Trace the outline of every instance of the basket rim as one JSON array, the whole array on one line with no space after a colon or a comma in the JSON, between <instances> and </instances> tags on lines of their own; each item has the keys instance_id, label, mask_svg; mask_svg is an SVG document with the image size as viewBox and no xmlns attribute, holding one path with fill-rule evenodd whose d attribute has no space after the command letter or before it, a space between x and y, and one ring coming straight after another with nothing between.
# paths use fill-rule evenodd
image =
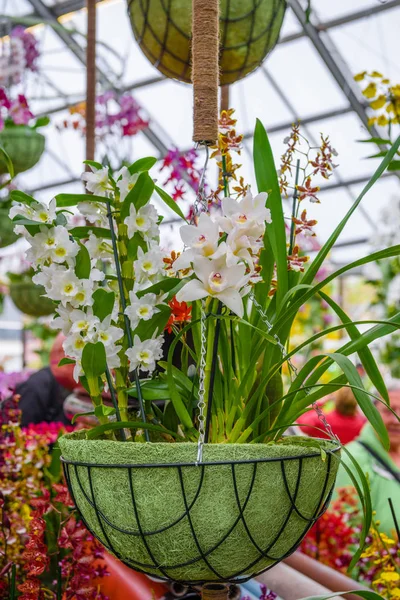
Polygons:
<instances>
[{"instance_id":1,"label":"basket rim","mask_svg":"<svg viewBox=\"0 0 400 600\"><path fill-rule=\"evenodd\" d=\"M280 462L309 458L316 458L321 456L321 452L316 451L305 454L269 457L262 458L244 459L228 460L192 462L156 463L98 463L66 459L61 454L60 461L66 465L101 468L124 469L161 468L192 467L213 466L248 464L251 465L266 463ZM324 448L326 453L333 455L341 450L341 445L334 440L318 438L313 438L313 441L321 441L332 445L332 448ZM89 442L92 440L84 440ZM197 444L192 445L197 446Z\"/></svg>"}]
</instances>

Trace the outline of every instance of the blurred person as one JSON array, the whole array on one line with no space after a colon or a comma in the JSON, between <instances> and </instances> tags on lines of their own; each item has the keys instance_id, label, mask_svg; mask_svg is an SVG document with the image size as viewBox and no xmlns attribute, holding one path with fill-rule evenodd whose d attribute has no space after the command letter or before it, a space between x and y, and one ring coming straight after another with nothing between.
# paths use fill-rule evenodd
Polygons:
<instances>
[{"instance_id":1,"label":"blurred person","mask_svg":"<svg viewBox=\"0 0 400 600\"><path fill-rule=\"evenodd\" d=\"M65 398L70 394L70 390L77 385L72 378L73 365L58 366L59 360L65 356L62 347L63 337L57 336L50 353L50 365L35 372L27 379L15 387L14 393L20 397L18 407L21 412L21 426L25 427L31 424L60 422L58 423L71 424L66 416L63 409Z\"/></svg>"},{"instance_id":2,"label":"blurred person","mask_svg":"<svg viewBox=\"0 0 400 600\"><path fill-rule=\"evenodd\" d=\"M377 406L389 435L390 445L389 451L385 450L371 425L367 423L363 428L359 437L346 447L368 478L372 502L372 508L376 513L376 518L380 523L379 530L390 536L395 529L395 525L389 504L389 497L392 500L397 520L400 524L400 389L389 390L390 405L395 414L379 401ZM337 489L347 486L353 486L352 480L341 465L336 483ZM342 452L342 460L353 471L352 462L345 452Z\"/></svg>"},{"instance_id":3,"label":"blurred person","mask_svg":"<svg viewBox=\"0 0 400 600\"><path fill-rule=\"evenodd\" d=\"M358 405L351 388L343 387L336 392L333 397L335 408L330 412L325 413L325 417L333 432L340 440L342 444L346 444L352 441L359 435L362 428L366 422L366 418L359 410ZM311 410L297 419L298 423L305 425L300 428L303 434L313 437L320 438L327 438L331 437L324 430L324 426L321 422L318 415L315 410Z\"/></svg>"}]
</instances>

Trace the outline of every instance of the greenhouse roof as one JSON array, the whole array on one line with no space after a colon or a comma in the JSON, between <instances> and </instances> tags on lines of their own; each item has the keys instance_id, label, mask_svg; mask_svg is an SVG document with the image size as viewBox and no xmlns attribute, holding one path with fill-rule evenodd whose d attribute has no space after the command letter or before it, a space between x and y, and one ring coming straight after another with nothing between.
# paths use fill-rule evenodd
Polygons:
<instances>
[{"instance_id":1,"label":"greenhouse roof","mask_svg":"<svg viewBox=\"0 0 400 600\"><path fill-rule=\"evenodd\" d=\"M339 155L337 161L341 166L320 191L321 204L312 204L312 217L318 219L317 231L320 240L324 241L355 199L378 165L377 160L365 160L376 148L356 141L367 137L368 108L353 75L361 71L379 70L394 83L400 82L399 48L400 0L379 1L375 0L315 0L310 22L305 17L306 0L287 0L288 7L279 43L260 69L230 88L230 105L236 109L238 130L245 133L245 146L242 161L251 165L252 130L257 116L266 125L277 160L284 149L283 139L288 135L292 122L301 119L303 133L312 144L323 133L329 136ZM32 25L41 45L40 69L27 84L31 106L35 114L51 115L52 122L45 132L47 144L44 156L36 168L18 177L18 185L42 199L49 199L58 191L82 191L80 180L85 148L84 140L74 131L61 130L69 107L85 99L85 49L86 13L84 0L0 0L0 32L4 37L16 23ZM169 148L187 149L192 147L192 86L163 78L144 56L134 39L127 14L127 0L100 0L97 4L97 75L99 90L131 91L147 114L150 126L135 137L130 150L130 159L151 155L161 158ZM399 193L399 175L393 172L385 175L368 194L341 237L341 246L335 250L335 260L342 261L365 254L365 243L373 236L382 207ZM243 171L249 181L253 181L252 167Z\"/></svg>"}]
</instances>

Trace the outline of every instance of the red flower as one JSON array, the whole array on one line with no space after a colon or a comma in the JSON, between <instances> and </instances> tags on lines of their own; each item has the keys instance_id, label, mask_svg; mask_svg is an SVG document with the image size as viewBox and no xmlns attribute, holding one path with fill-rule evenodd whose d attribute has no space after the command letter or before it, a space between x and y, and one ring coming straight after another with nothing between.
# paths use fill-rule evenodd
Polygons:
<instances>
[{"instance_id":1,"label":"red flower","mask_svg":"<svg viewBox=\"0 0 400 600\"><path fill-rule=\"evenodd\" d=\"M54 499L54 502L58 502L68 507L74 508L73 507L75 506L68 491L68 487L62 484L53 484L53 488L57 493L57 494Z\"/></svg>"},{"instance_id":2,"label":"red flower","mask_svg":"<svg viewBox=\"0 0 400 600\"><path fill-rule=\"evenodd\" d=\"M177 322L187 322L191 320L191 315L192 307L188 307L185 301L180 303L176 300L175 296L169 303L169 305L172 310L170 317L167 324L165 328L168 332L168 333L172 333L172 325Z\"/></svg>"},{"instance_id":3,"label":"red flower","mask_svg":"<svg viewBox=\"0 0 400 600\"><path fill-rule=\"evenodd\" d=\"M50 493L48 489L44 488L42 490L42 496L35 498L30 501L31 506L33 507L39 516L41 516L47 512L50 508Z\"/></svg>"},{"instance_id":4,"label":"red flower","mask_svg":"<svg viewBox=\"0 0 400 600\"><path fill-rule=\"evenodd\" d=\"M19 600L39 600L40 589L41 585L39 580L35 578L30 578L23 583L17 586L18 590L24 594L19 596Z\"/></svg>"}]
</instances>

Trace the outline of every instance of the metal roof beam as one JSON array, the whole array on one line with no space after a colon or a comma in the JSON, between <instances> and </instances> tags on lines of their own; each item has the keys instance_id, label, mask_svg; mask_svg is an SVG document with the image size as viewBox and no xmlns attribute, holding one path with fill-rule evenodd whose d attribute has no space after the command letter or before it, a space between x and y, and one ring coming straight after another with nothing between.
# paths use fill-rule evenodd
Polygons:
<instances>
[{"instance_id":1,"label":"metal roof beam","mask_svg":"<svg viewBox=\"0 0 400 600\"><path fill-rule=\"evenodd\" d=\"M346 187L363 184L368 182L372 175L362 176L350 179L346 179L341 182L334 182L324 185L321 189L319 193L324 193L322 192L338 189L342 187ZM81 179L72 177L64 180L50 182L31 189L26 193L33 194L39 191L61 187L63 186L81 182ZM396 176L395 172L385 172L380 179L382 179Z\"/></svg>"},{"instance_id":2,"label":"metal roof beam","mask_svg":"<svg viewBox=\"0 0 400 600\"><path fill-rule=\"evenodd\" d=\"M361 20L372 16L377 15L400 6L400 0L392 0L382 4L377 4L376 6L372 6L368 8L344 15L334 19L316 24L315 26L318 32L325 31ZM278 44L285 44L304 37L306 35L304 31L300 31L295 33L284 36L279 40Z\"/></svg>"},{"instance_id":3,"label":"metal roof beam","mask_svg":"<svg viewBox=\"0 0 400 600\"><path fill-rule=\"evenodd\" d=\"M81 63L86 66L86 56L85 52L68 31L60 27L54 29L56 34L60 37ZM57 18L53 12L44 4L42 0L28 0L38 15L51 23L58 23ZM164 155L168 152L168 147L155 132L151 126L143 130L143 133L157 150L159 151L160 155ZM104 73L97 65L96 69L97 75L97 79L102 82L105 87L109 89L113 89L119 93L119 90L109 79L106 73Z\"/></svg>"}]
</instances>

